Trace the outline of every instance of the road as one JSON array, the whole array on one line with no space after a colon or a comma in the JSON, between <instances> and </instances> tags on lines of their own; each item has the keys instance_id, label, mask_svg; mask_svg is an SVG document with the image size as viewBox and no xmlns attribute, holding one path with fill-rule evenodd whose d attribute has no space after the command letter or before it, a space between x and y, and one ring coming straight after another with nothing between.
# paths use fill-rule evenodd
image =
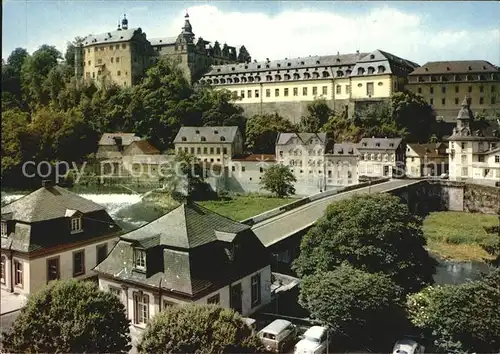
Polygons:
<instances>
[{"instance_id":1,"label":"road","mask_svg":"<svg viewBox=\"0 0 500 354\"><path fill-rule=\"evenodd\" d=\"M12 325L15 319L16 319L20 312L20 310L16 311L4 314L0 316L0 331L5 331L9 329Z\"/></svg>"},{"instance_id":2,"label":"road","mask_svg":"<svg viewBox=\"0 0 500 354\"><path fill-rule=\"evenodd\" d=\"M386 182L346 192L341 193L324 198L264 221L253 226L252 229L264 245L268 247L280 241L313 224L319 218L323 215L328 205L335 201L349 198L356 194L364 194L380 192L385 192L400 187L420 182L417 180L392 180Z\"/></svg>"}]
</instances>

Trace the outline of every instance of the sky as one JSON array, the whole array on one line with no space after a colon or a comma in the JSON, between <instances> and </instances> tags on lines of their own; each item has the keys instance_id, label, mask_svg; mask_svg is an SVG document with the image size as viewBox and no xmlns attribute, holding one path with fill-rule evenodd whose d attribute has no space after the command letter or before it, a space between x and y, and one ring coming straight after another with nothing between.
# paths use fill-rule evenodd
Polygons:
<instances>
[{"instance_id":1,"label":"sky","mask_svg":"<svg viewBox=\"0 0 500 354\"><path fill-rule=\"evenodd\" d=\"M129 28L140 27L149 38L178 36L184 23L184 15L187 9L195 35L209 41L238 47L244 45L255 60L277 59L341 53L368 52L381 49L422 65L429 61L454 60L487 60L496 65L500 65L500 2L474 1L453 2L425 1L418 2L406 1L366 2L322 1L318 2L308 1L177 1L49 0L3 0L2 39L2 58L6 59L14 48L23 47L31 53L43 44L54 45L64 53L67 42L77 37L107 32L116 29L118 21L125 13L129 21Z\"/></svg>"}]
</instances>

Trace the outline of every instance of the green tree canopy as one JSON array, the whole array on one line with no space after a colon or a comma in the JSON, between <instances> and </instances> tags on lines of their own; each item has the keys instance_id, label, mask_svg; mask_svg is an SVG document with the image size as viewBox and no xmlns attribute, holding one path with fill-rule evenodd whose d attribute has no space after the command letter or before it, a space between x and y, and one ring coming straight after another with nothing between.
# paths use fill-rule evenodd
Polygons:
<instances>
[{"instance_id":1,"label":"green tree canopy","mask_svg":"<svg viewBox=\"0 0 500 354\"><path fill-rule=\"evenodd\" d=\"M50 283L35 294L30 295L26 304L8 332L3 333L1 341L5 350L12 352L81 353L85 352L96 353L127 353L130 349L129 321L126 317L124 306L117 297L107 292L100 291L94 283L83 281L71 280L67 281L55 281Z\"/></svg>"},{"instance_id":2,"label":"green tree canopy","mask_svg":"<svg viewBox=\"0 0 500 354\"><path fill-rule=\"evenodd\" d=\"M425 335L434 340L437 351L445 353L463 353L467 352L494 353L500 352L500 271L497 267L491 274L480 280L467 282L459 285L451 285L428 287L417 293L409 296L407 304L410 319L415 325L423 330Z\"/></svg>"},{"instance_id":3,"label":"green tree canopy","mask_svg":"<svg viewBox=\"0 0 500 354\"><path fill-rule=\"evenodd\" d=\"M387 275L407 292L414 292L433 282L433 276L435 269L435 263L424 248L426 243L423 236L421 219L410 213L407 206L401 203L398 197L379 193L370 195L357 195L352 198L335 202L328 206L326 213L306 235L302 240L300 248L300 255L294 263L294 268L301 277L318 272L330 271L342 263L346 262L359 269L369 272L376 273L380 272Z\"/></svg>"},{"instance_id":4,"label":"green tree canopy","mask_svg":"<svg viewBox=\"0 0 500 354\"><path fill-rule=\"evenodd\" d=\"M403 128L406 133L406 139L410 142L417 142L424 143L428 142L434 132L436 132L437 126L436 117L432 108L424 99L422 96L416 94L411 91L406 91L402 92L396 92L391 97L391 108L393 118L397 126Z\"/></svg>"},{"instance_id":5,"label":"green tree canopy","mask_svg":"<svg viewBox=\"0 0 500 354\"><path fill-rule=\"evenodd\" d=\"M319 132L322 127L326 124L328 120L334 113L332 109L327 105L325 98L317 98L307 106L308 114L307 116L301 118L299 126L300 131L306 133L315 133Z\"/></svg>"},{"instance_id":6,"label":"green tree canopy","mask_svg":"<svg viewBox=\"0 0 500 354\"><path fill-rule=\"evenodd\" d=\"M281 198L289 196L295 194L294 182L296 182L296 178L290 170L288 166L277 164L273 165L266 169L260 183L263 189L267 190L274 194L278 197Z\"/></svg>"},{"instance_id":7,"label":"green tree canopy","mask_svg":"<svg viewBox=\"0 0 500 354\"><path fill-rule=\"evenodd\" d=\"M230 309L226 309L212 305L189 304L189 305L167 307L164 311L154 316L149 323L137 347L139 352L144 353L259 353L264 352L261 342L252 329L248 327L240 315Z\"/></svg>"},{"instance_id":8,"label":"green tree canopy","mask_svg":"<svg viewBox=\"0 0 500 354\"><path fill-rule=\"evenodd\" d=\"M276 139L279 132L291 132L295 131L295 128L291 122L277 113L272 114L256 115L247 120L246 125L246 130L245 134L246 138L246 145L248 149L254 153L274 153Z\"/></svg>"},{"instance_id":9,"label":"green tree canopy","mask_svg":"<svg viewBox=\"0 0 500 354\"><path fill-rule=\"evenodd\" d=\"M332 330L338 342L346 339L345 336L358 340L366 346L380 345L379 350L392 344L394 339L407 327L401 300L402 289L395 284L391 279L384 275L368 273L347 264L343 264L333 270L325 273L321 272L305 277L300 287L299 303L311 313L312 317L318 320Z\"/></svg>"}]
</instances>

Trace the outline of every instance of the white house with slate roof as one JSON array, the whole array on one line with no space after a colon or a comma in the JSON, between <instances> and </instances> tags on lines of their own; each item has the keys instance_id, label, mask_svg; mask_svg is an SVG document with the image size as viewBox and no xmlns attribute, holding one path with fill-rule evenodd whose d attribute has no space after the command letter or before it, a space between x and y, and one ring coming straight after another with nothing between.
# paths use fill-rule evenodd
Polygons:
<instances>
[{"instance_id":1,"label":"white house with slate roof","mask_svg":"<svg viewBox=\"0 0 500 354\"><path fill-rule=\"evenodd\" d=\"M121 236L119 242L106 259L95 268L98 274L100 288L116 294L125 305L128 317L136 327L145 327L150 318L167 306L186 303L217 304L226 308L232 308L246 316L259 309L271 301L271 281L270 254L248 225L242 224L215 213L195 204L184 204L169 213L142 227Z\"/></svg>"},{"instance_id":2,"label":"white house with slate roof","mask_svg":"<svg viewBox=\"0 0 500 354\"><path fill-rule=\"evenodd\" d=\"M362 138L357 147L359 155L358 166L358 175L372 178L389 177L403 177L405 173L404 170L405 160L405 145L401 138Z\"/></svg>"},{"instance_id":3,"label":"white house with slate roof","mask_svg":"<svg viewBox=\"0 0 500 354\"><path fill-rule=\"evenodd\" d=\"M1 208L1 288L8 291L25 295L35 292L51 280L76 278L85 279L96 276L93 267L104 259L117 241L120 229L103 207L51 183L45 182L43 187Z\"/></svg>"}]
</instances>

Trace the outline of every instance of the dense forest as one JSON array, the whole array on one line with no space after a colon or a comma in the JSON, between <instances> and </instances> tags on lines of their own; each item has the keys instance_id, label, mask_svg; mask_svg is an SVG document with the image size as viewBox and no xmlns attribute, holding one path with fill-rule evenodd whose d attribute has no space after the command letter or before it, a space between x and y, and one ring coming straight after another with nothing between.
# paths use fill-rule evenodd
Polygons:
<instances>
[{"instance_id":1,"label":"dense forest","mask_svg":"<svg viewBox=\"0 0 500 354\"><path fill-rule=\"evenodd\" d=\"M74 76L74 46L70 42L64 55L53 46L43 45L30 55L24 48L16 48L2 64L2 165L1 172L3 185L8 185L19 176L24 161L65 161L79 163L96 152L99 136L105 132L133 132L148 140L161 151L167 153L172 147L172 141L181 126L211 126L238 125L245 137L247 150L257 153L273 152L277 132L305 131L310 132L326 131L332 134L336 141L355 141L364 136L403 136L409 141L422 142L439 139L439 124L436 120L431 107L420 97L409 92L395 93L390 102L373 105L350 120L344 113L331 111L323 99L317 99L309 105L307 115L296 126L278 113L249 117L245 117L242 108L232 102L231 92L224 90L215 90L208 86L192 85L184 78L182 71L166 59L161 60L147 71L139 84L132 87L120 87L104 82L97 85L90 83L77 83Z\"/></svg>"}]
</instances>

